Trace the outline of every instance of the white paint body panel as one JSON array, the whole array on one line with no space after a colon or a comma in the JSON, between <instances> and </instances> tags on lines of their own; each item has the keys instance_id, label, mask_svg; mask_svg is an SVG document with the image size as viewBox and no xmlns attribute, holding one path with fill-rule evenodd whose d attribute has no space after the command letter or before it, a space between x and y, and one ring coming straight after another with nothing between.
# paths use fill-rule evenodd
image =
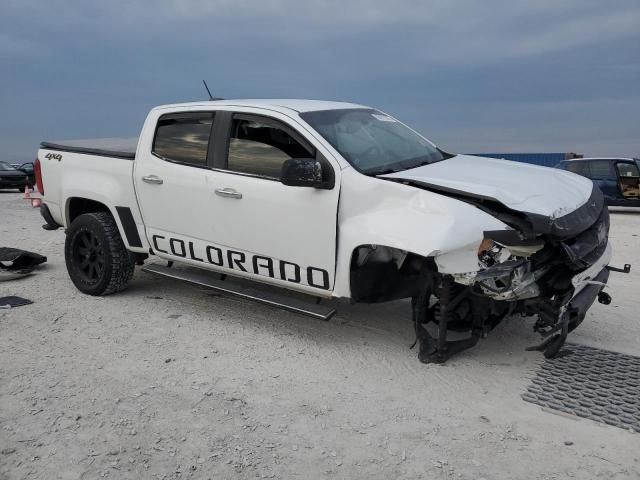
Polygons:
<instances>
[{"instance_id":1,"label":"white paint body panel","mask_svg":"<svg viewBox=\"0 0 640 480\"><path fill-rule=\"evenodd\" d=\"M470 205L448 197L399 183L362 175L353 169L347 169L342 172L343 179L339 215L339 234L336 285L334 293L337 297L350 296L349 273L352 253L356 247L369 244L391 247L424 256L440 256L449 252L461 252L461 271L469 271L469 262L477 268L477 248L483 238L483 231L506 229L502 222ZM473 258L467 258L464 252L473 250Z\"/></svg>"},{"instance_id":2,"label":"white paint body panel","mask_svg":"<svg viewBox=\"0 0 640 480\"><path fill-rule=\"evenodd\" d=\"M69 201L74 197L94 200L107 206L115 219L119 229L123 232L122 225L115 209L116 205L130 207L143 246L135 248L129 245L125 234L121 235L128 249L143 253L148 252L149 247L145 239L144 227L138 206L133 184L132 174L135 161L69 152L63 152L62 161L44 158L48 150L39 150L38 155L41 165L43 179L45 186L45 195L42 200L47 204L54 219L61 225L68 227L68 209Z\"/></svg>"},{"instance_id":3,"label":"white paint body panel","mask_svg":"<svg viewBox=\"0 0 640 480\"><path fill-rule=\"evenodd\" d=\"M593 188L591 180L567 171L518 162L465 155L459 155L448 160L383 176L389 178L403 179L435 185L459 192L465 192L483 197L497 200L512 209L557 218L576 210L588 200Z\"/></svg>"},{"instance_id":4,"label":"white paint body panel","mask_svg":"<svg viewBox=\"0 0 640 480\"><path fill-rule=\"evenodd\" d=\"M87 198L107 205L123 232L115 206L125 206L131 209L143 246L132 251L148 252L153 235L172 236L193 244L197 258L201 258L208 245L234 249L248 255L262 255L299 264L302 269L311 266L327 269L330 276L330 288L325 290L252 271L243 272L226 265L177 257L168 253L167 244L155 250L161 257L321 296L350 297L350 267L353 250L362 245L380 245L434 258L441 272L453 274L478 270L477 251L485 230L508 229L504 223L473 206L450 197L393 181L366 176L353 169L345 159L298 115L302 111L362 107L354 104L301 100L230 100L162 106L153 109L148 116L139 138L135 161L64 152L62 162L45 159L46 150L39 151L45 187L44 199L56 221L67 227L67 204L71 197ZM214 170L194 168L161 160L150 153L157 119L164 113L205 110L224 110L272 116L294 128L320 151L335 170L336 182L333 190L287 187L278 182ZM496 199L513 209L551 216L562 216L585 204L592 187L591 181L565 171L512 162L461 155L441 162L389 175L390 179L406 179ZM215 196L215 188L233 188L243 194L241 201ZM151 185L141 182L142 176L153 174L163 178L163 185Z\"/></svg>"}]
</instances>

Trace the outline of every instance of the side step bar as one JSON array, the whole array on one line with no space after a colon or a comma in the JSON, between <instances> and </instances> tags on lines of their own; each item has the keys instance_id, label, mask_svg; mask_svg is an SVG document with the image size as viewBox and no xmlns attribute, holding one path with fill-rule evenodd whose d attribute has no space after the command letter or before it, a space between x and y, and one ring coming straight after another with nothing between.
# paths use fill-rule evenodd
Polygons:
<instances>
[{"instance_id":1,"label":"side step bar","mask_svg":"<svg viewBox=\"0 0 640 480\"><path fill-rule=\"evenodd\" d=\"M142 271L184 281L209 288L220 293L267 305L322 320L327 321L335 314L336 310L328 306L306 302L301 299L291 297L273 292L263 291L236 283L230 280L221 280L204 271L195 268L189 269L174 268L154 263L143 267Z\"/></svg>"}]
</instances>

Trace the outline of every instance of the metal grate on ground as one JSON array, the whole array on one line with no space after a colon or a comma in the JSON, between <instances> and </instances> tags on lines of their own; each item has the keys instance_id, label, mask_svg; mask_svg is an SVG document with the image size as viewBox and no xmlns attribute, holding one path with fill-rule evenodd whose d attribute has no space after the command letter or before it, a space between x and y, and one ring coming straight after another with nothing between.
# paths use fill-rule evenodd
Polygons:
<instances>
[{"instance_id":1,"label":"metal grate on ground","mask_svg":"<svg viewBox=\"0 0 640 480\"><path fill-rule=\"evenodd\" d=\"M567 344L562 351L563 355L558 358L545 360L522 397L526 401L555 410L630 430L640 433L640 357L573 344Z\"/></svg>"}]
</instances>

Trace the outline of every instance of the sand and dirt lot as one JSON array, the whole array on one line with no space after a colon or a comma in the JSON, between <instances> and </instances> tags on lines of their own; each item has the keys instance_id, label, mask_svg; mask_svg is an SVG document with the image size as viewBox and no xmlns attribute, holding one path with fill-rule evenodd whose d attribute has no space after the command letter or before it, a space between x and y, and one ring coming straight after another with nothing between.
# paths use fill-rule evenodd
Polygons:
<instances>
[{"instance_id":1,"label":"sand and dirt lot","mask_svg":"<svg viewBox=\"0 0 640 480\"><path fill-rule=\"evenodd\" d=\"M218 295L206 290L137 271L128 291L108 297L89 297L78 292L68 278L63 257L64 232L41 230L42 218L16 193L0 192L0 246L25 248L48 256L48 263L28 278L0 283L0 296L17 295L34 300L34 304L0 312L0 479L208 479L246 478L427 479L640 479L640 434L545 410L520 399L542 359L541 353L524 351L540 339L532 331L533 318L510 317L476 347L440 366L420 364L410 346L414 340L407 301L372 306L341 304L338 314L328 323ZM595 304L570 341L640 356L640 212L612 213L613 264L631 263L636 268L628 275L612 274L608 291L614 299L610 306Z\"/></svg>"}]
</instances>

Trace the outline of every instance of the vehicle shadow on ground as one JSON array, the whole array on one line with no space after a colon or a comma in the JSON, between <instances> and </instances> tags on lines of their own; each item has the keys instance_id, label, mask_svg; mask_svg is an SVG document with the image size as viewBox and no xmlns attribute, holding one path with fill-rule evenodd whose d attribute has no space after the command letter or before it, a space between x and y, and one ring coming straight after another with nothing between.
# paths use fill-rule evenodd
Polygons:
<instances>
[{"instance_id":1,"label":"vehicle shadow on ground","mask_svg":"<svg viewBox=\"0 0 640 480\"><path fill-rule=\"evenodd\" d=\"M274 336L293 335L312 339L315 343L327 345L351 344L355 347L363 344L374 345L381 351L403 357L414 356L418 366L417 349L409 350L415 339L410 301L405 300L376 304L355 304L342 300L331 300L329 304L338 311L328 322L260 304L220 294L208 289L162 278L143 272L137 272L128 290L109 298L114 300L119 296L136 297L146 302L166 302L166 309L187 312L204 322L220 313L226 318L230 317L246 326L271 331ZM525 352L525 348L540 342L540 337L532 332L533 318L508 317L474 347L455 356L446 363L450 365L470 361L493 365L510 365L523 363L525 358L542 356L537 352ZM452 340L468 335L452 333ZM522 353L514 357L514 353Z\"/></svg>"}]
</instances>

